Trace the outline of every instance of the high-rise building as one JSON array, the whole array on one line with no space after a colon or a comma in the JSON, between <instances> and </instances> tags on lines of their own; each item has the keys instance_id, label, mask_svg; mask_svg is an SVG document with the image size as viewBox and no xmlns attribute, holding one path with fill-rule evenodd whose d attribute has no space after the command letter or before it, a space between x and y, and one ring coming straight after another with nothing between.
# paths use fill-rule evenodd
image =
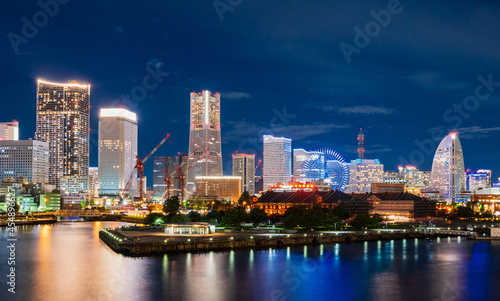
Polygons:
<instances>
[{"instance_id":1,"label":"high-rise building","mask_svg":"<svg viewBox=\"0 0 500 301\"><path fill-rule=\"evenodd\" d=\"M0 142L0 180L11 177L16 178L20 175L25 178L26 178L29 183L48 183L49 167L49 143L32 140L4 140Z\"/></svg>"},{"instance_id":2,"label":"high-rise building","mask_svg":"<svg viewBox=\"0 0 500 301\"><path fill-rule=\"evenodd\" d=\"M160 196L164 195L167 187L167 183L165 180L165 170L167 170L167 173L170 177L170 184L171 196L176 196L180 195L181 187L181 181L179 177L186 172L188 155L186 154L180 154L177 156L160 156L154 158L153 177L153 191L155 195Z\"/></svg>"},{"instance_id":3,"label":"high-rise building","mask_svg":"<svg viewBox=\"0 0 500 301\"><path fill-rule=\"evenodd\" d=\"M192 192L195 187L195 178L199 176L223 176L221 144L220 111L220 93L213 94L206 90L200 93L192 92L190 95L190 126L189 155L188 164L192 167L188 170L186 188L188 192Z\"/></svg>"},{"instance_id":4,"label":"high-rise building","mask_svg":"<svg viewBox=\"0 0 500 301\"><path fill-rule=\"evenodd\" d=\"M137 117L135 113L122 108L103 108L100 110L99 127L99 156L98 160L99 186L99 194L105 196L118 196L123 190L134 169L137 155L138 134ZM136 190L135 180L132 185L131 191Z\"/></svg>"},{"instance_id":5,"label":"high-rise building","mask_svg":"<svg viewBox=\"0 0 500 301\"><path fill-rule=\"evenodd\" d=\"M303 170L302 170L304 162L312 155L313 155L313 152L310 152L303 149L293 149L293 177L294 181L299 182L305 181L305 179L303 179Z\"/></svg>"},{"instance_id":6,"label":"high-rise building","mask_svg":"<svg viewBox=\"0 0 500 301\"><path fill-rule=\"evenodd\" d=\"M0 123L0 141L5 140L19 140L19 126L18 121L14 120L11 122Z\"/></svg>"},{"instance_id":7,"label":"high-rise building","mask_svg":"<svg viewBox=\"0 0 500 301\"><path fill-rule=\"evenodd\" d=\"M455 202L460 192L465 190L464 163L464 158L461 144L456 133L451 133L442 140L437 149L433 161L431 175L431 189L439 192L441 199L442 199L448 202Z\"/></svg>"},{"instance_id":8,"label":"high-rise building","mask_svg":"<svg viewBox=\"0 0 500 301\"><path fill-rule=\"evenodd\" d=\"M197 176L196 179L196 196L199 200L200 198L205 199L223 199L233 203L237 202L242 193L241 190L241 177L235 176Z\"/></svg>"},{"instance_id":9,"label":"high-rise building","mask_svg":"<svg viewBox=\"0 0 500 301\"><path fill-rule=\"evenodd\" d=\"M92 197L98 197L99 195L99 180L98 167L89 167L89 195Z\"/></svg>"},{"instance_id":10,"label":"high-rise building","mask_svg":"<svg viewBox=\"0 0 500 301\"><path fill-rule=\"evenodd\" d=\"M89 150L90 114L90 84L66 83L56 83L37 80L37 111L36 140L49 143L49 183L60 189L60 178L65 177L70 177L83 184L84 188L88 184Z\"/></svg>"},{"instance_id":11,"label":"high-rise building","mask_svg":"<svg viewBox=\"0 0 500 301\"><path fill-rule=\"evenodd\" d=\"M263 148L264 152L263 157L263 176L264 180L263 189L266 190L272 185L279 183L287 184L291 179L291 158L292 154L291 147L291 139L280 137L275 137L271 135L263 135Z\"/></svg>"},{"instance_id":12,"label":"high-rise building","mask_svg":"<svg viewBox=\"0 0 500 301\"><path fill-rule=\"evenodd\" d=\"M255 155L251 154L233 154L233 176L237 176L241 177L241 192L247 191L252 196L255 192Z\"/></svg>"},{"instance_id":13,"label":"high-rise building","mask_svg":"<svg viewBox=\"0 0 500 301\"><path fill-rule=\"evenodd\" d=\"M399 174L404 178L405 182L405 187L410 187L423 189L424 188L428 188L430 185L430 177L431 171L421 171L414 166L406 166L399 166L398 168Z\"/></svg>"},{"instance_id":14,"label":"high-rise building","mask_svg":"<svg viewBox=\"0 0 500 301\"><path fill-rule=\"evenodd\" d=\"M472 192L479 189L490 188L491 186L491 170L486 170L482 169L475 172L469 171L467 171L466 176L466 183L467 189L468 191Z\"/></svg>"},{"instance_id":15,"label":"high-rise building","mask_svg":"<svg viewBox=\"0 0 500 301\"><path fill-rule=\"evenodd\" d=\"M362 193L371 192L371 183L383 183L384 173L384 165L380 163L379 159L358 159L350 161L352 162L349 165L349 171L350 175L349 180L349 185L345 192L352 193Z\"/></svg>"}]
</instances>

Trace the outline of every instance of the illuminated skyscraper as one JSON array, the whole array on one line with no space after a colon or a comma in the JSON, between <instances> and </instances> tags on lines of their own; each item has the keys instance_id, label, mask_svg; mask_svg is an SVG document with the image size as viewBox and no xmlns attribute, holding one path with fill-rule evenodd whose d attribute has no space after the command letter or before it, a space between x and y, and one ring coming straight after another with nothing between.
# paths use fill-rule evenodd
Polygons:
<instances>
[{"instance_id":1,"label":"illuminated skyscraper","mask_svg":"<svg viewBox=\"0 0 500 301\"><path fill-rule=\"evenodd\" d=\"M464 158L461 144L456 133L451 133L442 140L437 149L433 161L431 175L431 189L439 192L442 199L448 202L456 202L457 196L460 192L465 190L464 162Z\"/></svg>"},{"instance_id":2,"label":"illuminated skyscraper","mask_svg":"<svg viewBox=\"0 0 500 301\"><path fill-rule=\"evenodd\" d=\"M279 137L275 137L270 135L264 135L263 138L264 149L263 162L263 189L266 190L272 185L279 183L287 184L291 179L291 173L292 169L291 158L292 154L291 145L291 139Z\"/></svg>"},{"instance_id":3,"label":"illuminated skyscraper","mask_svg":"<svg viewBox=\"0 0 500 301\"><path fill-rule=\"evenodd\" d=\"M137 154L138 134L137 118L135 113L122 108L104 108L100 110L99 127L99 157L98 161L99 187L99 194L105 196L118 196L124 188L134 169ZM131 192L136 189L135 180L132 185Z\"/></svg>"},{"instance_id":4,"label":"illuminated skyscraper","mask_svg":"<svg viewBox=\"0 0 500 301\"><path fill-rule=\"evenodd\" d=\"M18 121L14 120L11 122L0 123L0 141L5 140L19 140L19 126Z\"/></svg>"},{"instance_id":5,"label":"illuminated skyscraper","mask_svg":"<svg viewBox=\"0 0 500 301\"><path fill-rule=\"evenodd\" d=\"M220 107L220 93L213 94L206 90L200 93L192 92L190 96L190 127L189 154L188 164L191 168L188 170L186 187L187 191L191 193L195 187L195 178L199 176L222 176L223 174L221 151Z\"/></svg>"},{"instance_id":6,"label":"illuminated skyscraper","mask_svg":"<svg viewBox=\"0 0 500 301\"><path fill-rule=\"evenodd\" d=\"M55 83L38 80L37 85L37 111L36 140L49 143L49 183L60 189L60 179L64 177L71 178L71 182L80 184L79 187L87 188L88 182L89 158L90 104L90 84L79 84L75 82L67 83Z\"/></svg>"},{"instance_id":7,"label":"illuminated skyscraper","mask_svg":"<svg viewBox=\"0 0 500 301\"><path fill-rule=\"evenodd\" d=\"M303 149L293 149L293 177L294 181L299 182L306 181L308 180L303 179L303 165L310 156L314 154L314 152L310 152Z\"/></svg>"},{"instance_id":8,"label":"illuminated skyscraper","mask_svg":"<svg viewBox=\"0 0 500 301\"><path fill-rule=\"evenodd\" d=\"M233 154L233 176L237 176L241 177L241 192L247 191L252 196L255 192L255 155L251 154Z\"/></svg>"}]
</instances>

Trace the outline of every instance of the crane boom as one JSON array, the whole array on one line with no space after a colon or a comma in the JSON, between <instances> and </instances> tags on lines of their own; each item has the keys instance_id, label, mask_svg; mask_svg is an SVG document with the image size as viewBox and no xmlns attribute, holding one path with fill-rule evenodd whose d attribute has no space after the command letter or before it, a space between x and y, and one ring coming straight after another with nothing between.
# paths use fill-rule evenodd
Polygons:
<instances>
[{"instance_id":1,"label":"crane boom","mask_svg":"<svg viewBox=\"0 0 500 301\"><path fill-rule=\"evenodd\" d=\"M144 164L151 156L152 155L158 150L170 136L170 134L167 134L165 138L149 153L146 157L141 160L141 163Z\"/></svg>"},{"instance_id":2,"label":"crane boom","mask_svg":"<svg viewBox=\"0 0 500 301\"><path fill-rule=\"evenodd\" d=\"M140 198L141 204L144 200L143 199L143 179L144 163L159 149L170 136L170 134L167 134L165 138L163 138L157 146L145 157L141 160L138 155L137 157L136 155L136 164L126 184L124 189L121 194L121 198L123 201L123 199L126 195L130 189L133 181L138 171L139 173L139 186Z\"/></svg>"}]
</instances>

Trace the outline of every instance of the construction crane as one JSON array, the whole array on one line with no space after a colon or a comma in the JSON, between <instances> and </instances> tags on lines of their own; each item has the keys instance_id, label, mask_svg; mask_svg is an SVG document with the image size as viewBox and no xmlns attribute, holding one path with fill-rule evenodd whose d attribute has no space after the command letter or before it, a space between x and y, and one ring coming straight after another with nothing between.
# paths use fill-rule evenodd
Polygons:
<instances>
[{"instance_id":1,"label":"construction crane","mask_svg":"<svg viewBox=\"0 0 500 301\"><path fill-rule=\"evenodd\" d=\"M184 194L185 188L184 190L185 182L185 175L182 171L182 167L189 162L187 161L185 162L184 162L175 170L169 175L164 179L167 183L167 189L162 197L162 200L166 193L167 195L167 199L170 198L171 178L174 174L176 171L178 175L172 178L180 180L181 184L181 200L184 200ZM192 165L187 168L185 172L188 172L203 155L210 149L206 148L205 151L196 157ZM199 145L193 152L193 155L199 149ZM164 171L167 173L167 170Z\"/></svg>"},{"instance_id":2,"label":"construction crane","mask_svg":"<svg viewBox=\"0 0 500 301\"><path fill-rule=\"evenodd\" d=\"M170 136L168 133L165 138L163 138L157 146L145 157L141 160L137 154L136 159L136 164L128 180L122 193L122 201L130 189L134 180L136 174L139 173L139 193L141 205L144 201L143 180L144 164L164 143Z\"/></svg>"},{"instance_id":3,"label":"construction crane","mask_svg":"<svg viewBox=\"0 0 500 301\"><path fill-rule=\"evenodd\" d=\"M167 197L166 199L169 199L171 195L170 191L171 189L171 183L172 183L171 179L175 172L176 174L177 170L177 169L173 171L169 176L168 172L168 169L164 169L165 173L164 182L166 182L167 189L165 191L161 197L160 200L164 199L166 193ZM183 161L179 167L180 168L182 168L186 163L187 165L187 161L184 162ZM199 146L197 146L195 150L194 149L193 154L199 149Z\"/></svg>"},{"instance_id":4,"label":"construction crane","mask_svg":"<svg viewBox=\"0 0 500 301\"><path fill-rule=\"evenodd\" d=\"M259 166L262 164L262 160L258 160L258 163L255 168L255 171L257 171Z\"/></svg>"}]
</instances>

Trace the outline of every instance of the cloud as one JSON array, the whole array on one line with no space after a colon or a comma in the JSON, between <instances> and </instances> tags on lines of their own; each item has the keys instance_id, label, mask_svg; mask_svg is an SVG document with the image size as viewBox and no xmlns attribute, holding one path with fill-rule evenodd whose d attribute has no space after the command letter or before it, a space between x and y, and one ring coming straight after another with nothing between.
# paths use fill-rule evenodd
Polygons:
<instances>
[{"instance_id":1,"label":"cloud","mask_svg":"<svg viewBox=\"0 0 500 301\"><path fill-rule=\"evenodd\" d=\"M451 91L460 90L464 88L469 86L469 84L465 82L452 81L443 73L435 71L425 70L420 71L416 72L411 75L407 77L414 84L422 89L422 90L430 92Z\"/></svg>"},{"instance_id":2,"label":"cloud","mask_svg":"<svg viewBox=\"0 0 500 301\"><path fill-rule=\"evenodd\" d=\"M320 108L325 111L335 111L341 114L349 114L372 115L391 115L399 113L396 109L386 108L383 106L381 106L359 105L361 106L342 107L328 106L321 106Z\"/></svg>"},{"instance_id":3,"label":"cloud","mask_svg":"<svg viewBox=\"0 0 500 301\"><path fill-rule=\"evenodd\" d=\"M487 138L491 137L491 133L494 132L500 131L500 127L497 127L483 128L479 126L474 126L470 127L466 127L453 130L457 131L460 139L476 139Z\"/></svg>"},{"instance_id":4,"label":"cloud","mask_svg":"<svg viewBox=\"0 0 500 301\"><path fill-rule=\"evenodd\" d=\"M245 140L254 143L262 140L262 135L267 134L271 134L277 136L283 136L292 139L296 141L327 133L334 131L351 128L352 126L348 124L328 123L316 123L301 125L293 125L274 127L264 124L251 124L245 120L234 123L227 122L228 126L230 124L234 127L231 129L222 131L223 137L222 136L223 143L240 141Z\"/></svg>"},{"instance_id":5,"label":"cloud","mask_svg":"<svg viewBox=\"0 0 500 301\"><path fill-rule=\"evenodd\" d=\"M250 94L243 92L239 92L232 91L228 92L225 92L221 93L221 95L223 98L230 99L239 99L250 98L251 96Z\"/></svg>"}]
</instances>

